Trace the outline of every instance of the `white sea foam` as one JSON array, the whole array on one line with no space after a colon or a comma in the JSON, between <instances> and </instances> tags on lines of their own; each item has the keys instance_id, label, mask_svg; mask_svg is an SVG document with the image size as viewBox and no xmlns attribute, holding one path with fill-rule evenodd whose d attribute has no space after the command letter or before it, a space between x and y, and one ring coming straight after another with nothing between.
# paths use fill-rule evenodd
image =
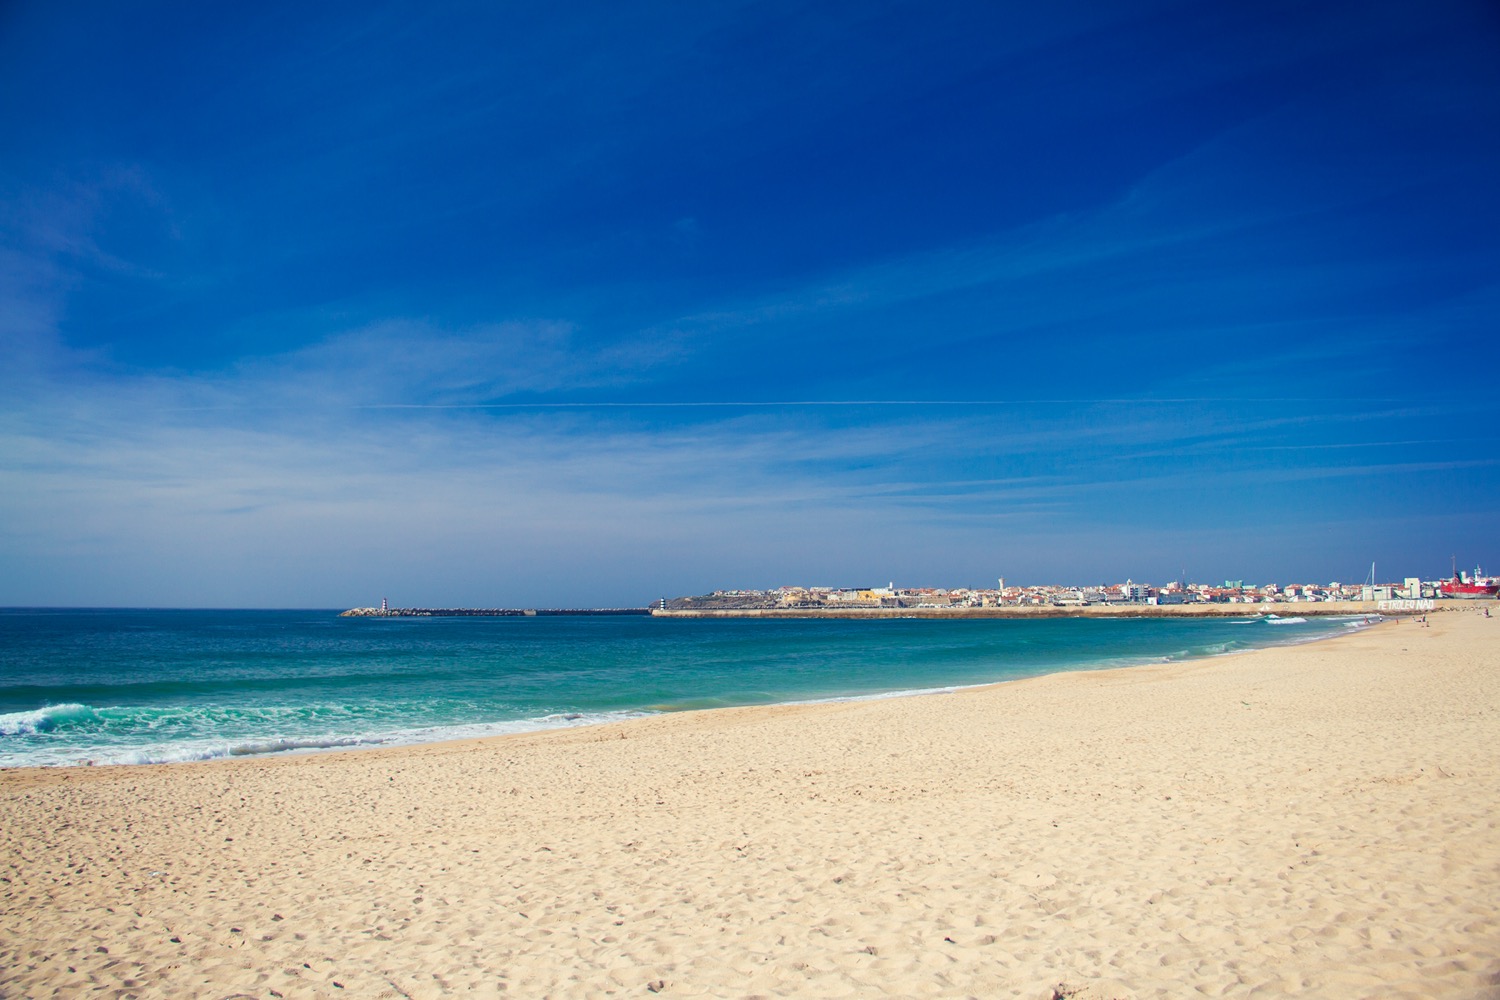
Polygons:
<instances>
[{"instance_id":1,"label":"white sea foam","mask_svg":"<svg viewBox=\"0 0 1500 1000\"><path fill-rule=\"evenodd\" d=\"M327 749L385 742L377 738L344 737L302 738L290 737L250 741L229 745L229 755L238 756L277 753L302 749Z\"/></svg>"},{"instance_id":2,"label":"white sea foam","mask_svg":"<svg viewBox=\"0 0 1500 1000\"><path fill-rule=\"evenodd\" d=\"M606 723L655 714L644 710L601 713L557 713L531 718L353 734L305 736L280 735L229 740L179 740L141 744L45 745L0 755L0 766L100 766L180 763L243 756L276 755L453 741ZM58 714L86 717L95 711L87 706L51 706L37 711L0 716L0 720L15 721L15 732L5 731L7 735L31 735L48 732L46 718L56 718Z\"/></svg>"},{"instance_id":3,"label":"white sea foam","mask_svg":"<svg viewBox=\"0 0 1500 1000\"><path fill-rule=\"evenodd\" d=\"M345 737L287 737L231 742L192 742L103 749L95 755L70 762L95 765L172 763L216 759L227 757L285 753L301 750L316 750L376 745L385 741L379 738L349 736Z\"/></svg>"},{"instance_id":4,"label":"white sea foam","mask_svg":"<svg viewBox=\"0 0 1500 1000\"><path fill-rule=\"evenodd\" d=\"M640 710L624 710L611 712L584 712L556 713L541 717L397 730L383 735L383 743L401 745L474 739L555 729L597 725L644 717L660 713Z\"/></svg>"}]
</instances>

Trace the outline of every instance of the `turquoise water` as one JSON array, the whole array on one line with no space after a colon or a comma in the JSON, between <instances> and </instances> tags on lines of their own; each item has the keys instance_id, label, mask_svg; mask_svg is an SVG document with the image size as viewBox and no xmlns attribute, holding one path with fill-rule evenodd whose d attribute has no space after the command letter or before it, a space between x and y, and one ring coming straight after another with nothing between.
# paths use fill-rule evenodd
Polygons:
<instances>
[{"instance_id":1,"label":"turquoise water","mask_svg":"<svg viewBox=\"0 0 1500 1000\"><path fill-rule=\"evenodd\" d=\"M63 610L0 609L0 766L162 762L345 746L411 743L601 722L663 711L882 695L953 688L1060 671L1182 659L1310 640L1361 626L1358 619L1183 621L1152 619L948 620L685 620L636 617L438 618L341 618L333 611Z\"/></svg>"}]
</instances>

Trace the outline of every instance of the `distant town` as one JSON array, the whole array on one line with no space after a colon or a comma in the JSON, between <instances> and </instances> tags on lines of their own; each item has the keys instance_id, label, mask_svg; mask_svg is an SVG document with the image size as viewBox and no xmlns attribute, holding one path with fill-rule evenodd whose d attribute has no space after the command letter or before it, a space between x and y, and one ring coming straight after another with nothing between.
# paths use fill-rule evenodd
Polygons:
<instances>
[{"instance_id":1,"label":"distant town","mask_svg":"<svg viewBox=\"0 0 1500 1000\"><path fill-rule=\"evenodd\" d=\"M379 607L349 608L341 617L524 617L584 615L645 615L677 617L749 616L758 617L992 617L1125 616L1206 617L1243 614L1242 605L1296 605L1298 614L1420 613L1434 608L1438 600L1495 599L1500 592L1500 578L1486 577L1477 569L1472 573L1455 571L1451 578L1440 580L1404 579L1401 583L1253 584L1232 580L1217 584L1174 582L1159 586L1132 581L1089 586L1011 585L999 577L996 588L859 587L783 586L765 590L750 589L716 590L705 595L661 598L647 607L571 609L444 608L393 607L383 598Z\"/></svg>"},{"instance_id":2,"label":"distant town","mask_svg":"<svg viewBox=\"0 0 1500 1000\"><path fill-rule=\"evenodd\" d=\"M893 583L880 587L784 586L766 590L717 590L707 595L660 599L656 608L665 611L755 610L930 609L1026 607L1084 607L1118 605L1159 606L1202 604L1264 604L1353 602L1494 597L1500 584L1476 573L1457 572L1452 579L1428 581L1409 576L1400 583L1347 583L1249 584L1235 579L1218 584L1174 582L1159 586L1127 580L1121 583L1086 586L1044 585L1009 585L1000 577L995 588L897 588Z\"/></svg>"}]
</instances>

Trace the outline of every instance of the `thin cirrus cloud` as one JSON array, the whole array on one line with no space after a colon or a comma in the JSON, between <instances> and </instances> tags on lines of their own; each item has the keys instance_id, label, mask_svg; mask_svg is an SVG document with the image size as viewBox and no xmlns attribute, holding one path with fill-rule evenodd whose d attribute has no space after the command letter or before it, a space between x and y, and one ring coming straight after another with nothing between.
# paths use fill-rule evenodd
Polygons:
<instances>
[{"instance_id":1,"label":"thin cirrus cloud","mask_svg":"<svg viewBox=\"0 0 1500 1000\"><path fill-rule=\"evenodd\" d=\"M1237 395L1042 396L1030 399L649 399L689 390L706 336L815 313L844 319L877 306L1125 257L1144 244L1123 237L1108 249L1068 250L1081 219L818 281L773 300L684 318L694 336L664 339L651 332L607 342L585 336L568 321L503 322L445 331L430 321L389 321L335 335L305 348L248 359L219 372L124 372L77 354L3 441L13 469L6 546L47 573L79 572L74 561L91 556L89 603L131 603L130 587L162 587L160 601L193 603L185 595L223 594L209 603L264 603L256 594L292 594L256 540L271 538L319 556L298 600L321 604L355 579L407 574L421 552L442 554L451 574L416 574L435 602L473 603L477 591L497 602L536 602L537 580L597 603L639 603L628 573L599 574L594 590L568 589L556 553L584 545L608 565L671 566L665 573L692 585L729 585L724 567L746 566L765 574L757 583L948 561L970 580L991 575L982 564L1002 551L1013 573L1055 562L1059 535L1108 551L1100 525L1123 520L1135 531L1166 531L1141 511L1170 508L1180 534L1201 531L1205 504L1216 518L1249 517L1265 503L1298 504L1267 489L1343 479L1436 481L1485 469L1489 460L1462 455L1442 461L1347 464L1306 458L1291 467L1263 456L1282 451L1374 447L1399 454L1431 445L1400 440L1347 440L1348 425L1435 421L1465 405L1453 401L1420 413L1394 406L1392 397L1342 398L1337 407L1314 395L1270 395L1271 382L1236 377ZM784 546L777 576L738 539L753 536ZM158 558L191 586L138 574ZM1281 362L1297 352L1328 360L1326 342L1281 351ZM245 569L232 582L210 568L231 563Z\"/></svg>"},{"instance_id":2,"label":"thin cirrus cloud","mask_svg":"<svg viewBox=\"0 0 1500 1000\"><path fill-rule=\"evenodd\" d=\"M1059 533L1093 538L1114 507L1172 506L1181 532L1200 531L1194 509L1212 503L1216 517L1251 516L1274 484L1442 475L1484 470L1486 459L1343 464L1304 460L1293 469L1255 455L1361 444L1399 452L1426 442L1345 440L1348 424L1442 419L1447 406L1416 414L1377 396L1331 411L1315 396L1062 397L1029 399L753 400L557 399L561 395L682 389L673 379L692 354L591 344L566 322L503 323L446 331L421 321L393 321L336 335L314 345L207 373L121 373L83 354L37 408L18 416L3 444L14 471L6 545L59 572L92 551L102 589L89 603L130 603L125 587L143 584L123 567L152 565L151 552L197 568L190 594L222 593L221 603L244 603L285 584L255 551L255 540L273 537L324 557L304 579L306 600L347 587L351 578L394 573L369 551L371 537L396 562L429 550L452 558L453 576L421 578L453 602L489 587L496 601L535 602L519 585L497 589L489 566L505 564L511 581L547 579L559 552L586 537L590 550L615 565L652 565L670 552L674 573L687 582L726 585L723 566L758 564L734 537L741 533L799 547L809 578L948 559L971 579L985 579L983 538L1018 568L1044 572ZM929 290L920 280L904 286L884 264L863 280L892 299ZM600 576L595 602L633 603L634 577ZM208 568L226 562L249 569L228 586ZM944 271L929 260L906 268L924 274ZM827 303L821 291L789 298Z\"/></svg>"},{"instance_id":3,"label":"thin cirrus cloud","mask_svg":"<svg viewBox=\"0 0 1500 1000\"><path fill-rule=\"evenodd\" d=\"M5 547L31 564L65 572L86 558L99 588L89 603L129 603L129 587L155 589L167 603L242 603L258 594L293 594L318 604L317 594L347 593L356 580L400 578L435 601L525 603L581 593L572 577L584 549L597 559L586 600L633 604L653 596L620 566L653 567L684 586L732 585L737 572L756 582L869 574L878 567L948 564L967 580L988 579L986 550L1004 550L1012 571L1043 572L1050 557L1042 540L1070 531L1077 540L1099 535L1098 519L1123 505L1175 504L1179 530L1196 530L1193 504L1214 504L1214 519L1255 516L1255 505L1235 502L1238 490L1339 476L1420 476L1465 466L1460 462L1281 470L1239 461L1214 463L1218 486L1205 492L1202 472L1174 475L1114 459L1125 443L1171 443L1174 424L1142 426L1107 408L1083 420L1064 411L996 433L984 419L892 421L876 427L811 426L780 413L699 423L670 430L616 425L582 414L378 422L336 419L316 428L153 425L121 412L117 423L42 441L3 439L11 464ZM308 556L292 589L260 548L268 538ZM798 558L747 551L750 537L771 548L798 546ZM448 573L408 572L423 552L444 565ZM175 566L169 579L140 571L158 559ZM1101 462L1080 458L1080 446L1093 436ZM1102 435L1093 422L1102 415L1118 421ZM973 470L967 478L941 478L956 469ZM217 569L227 564L239 569L227 579Z\"/></svg>"}]
</instances>

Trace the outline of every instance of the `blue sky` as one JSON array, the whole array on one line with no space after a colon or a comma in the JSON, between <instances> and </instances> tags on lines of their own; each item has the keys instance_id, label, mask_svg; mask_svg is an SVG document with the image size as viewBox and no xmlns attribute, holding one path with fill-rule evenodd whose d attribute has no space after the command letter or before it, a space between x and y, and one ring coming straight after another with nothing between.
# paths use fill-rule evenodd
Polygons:
<instances>
[{"instance_id":1,"label":"blue sky","mask_svg":"<svg viewBox=\"0 0 1500 1000\"><path fill-rule=\"evenodd\" d=\"M1047 582L1239 578L1278 582L1442 574L1450 562L1496 564L1500 484L1500 13L1492 3L864 3L218 5L9 2L0 16L0 604L229 606L470 605L614 605L732 586Z\"/></svg>"}]
</instances>

